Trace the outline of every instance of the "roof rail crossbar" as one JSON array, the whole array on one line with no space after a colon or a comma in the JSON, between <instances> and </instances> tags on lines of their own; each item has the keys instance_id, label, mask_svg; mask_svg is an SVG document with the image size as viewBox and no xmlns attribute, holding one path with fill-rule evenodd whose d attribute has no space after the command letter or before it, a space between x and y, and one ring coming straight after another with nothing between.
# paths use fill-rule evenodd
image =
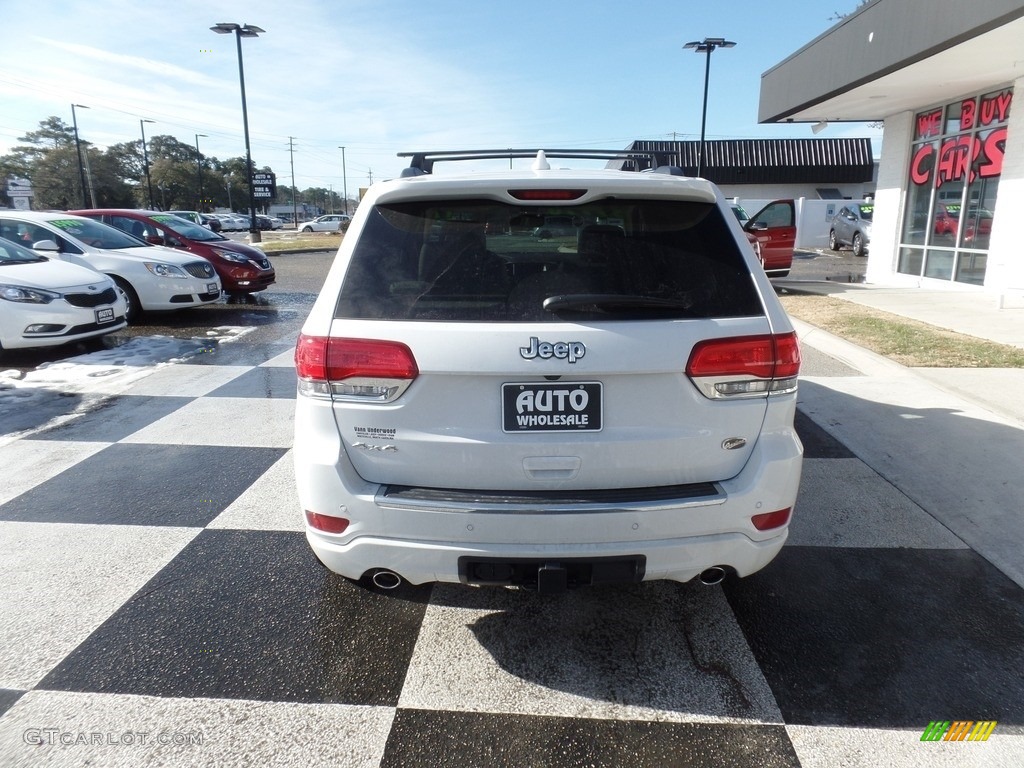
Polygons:
<instances>
[{"instance_id":1,"label":"roof rail crossbar","mask_svg":"<svg viewBox=\"0 0 1024 768\"><path fill-rule=\"evenodd\" d=\"M537 148L532 149L447 150L420 152L399 152L397 156L411 158L409 169L425 173L432 173L433 164L438 161L533 158L542 150L548 158L611 160L624 160L631 161L628 165L634 166L636 170L651 168L663 163L658 162L664 154L654 151L639 150L551 149Z\"/></svg>"}]
</instances>

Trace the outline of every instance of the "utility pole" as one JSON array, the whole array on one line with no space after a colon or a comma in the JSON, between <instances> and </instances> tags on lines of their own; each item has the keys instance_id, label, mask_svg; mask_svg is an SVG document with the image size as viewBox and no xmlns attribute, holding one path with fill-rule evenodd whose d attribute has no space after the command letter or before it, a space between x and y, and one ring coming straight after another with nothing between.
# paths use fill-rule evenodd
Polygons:
<instances>
[{"instance_id":1,"label":"utility pole","mask_svg":"<svg viewBox=\"0 0 1024 768\"><path fill-rule=\"evenodd\" d=\"M87 191L86 181L80 140L78 131L76 113L75 111L76 107L89 109L84 105L79 105L72 103L72 108L73 122L77 156L80 176L81 186L82 203L83 207L88 207L88 201L86 197Z\"/></svg>"},{"instance_id":2,"label":"utility pole","mask_svg":"<svg viewBox=\"0 0 1024 768\"><path fill-rule=\"evenodd\" d=\"M87 146L83 153L86 178L88 183L88 190L91 202L91 206L94 210L97 206L92 174L89 164L88 149Z\"/></svg>"},{"instance_id":3,"label":"utility pole","mask_svg":"<svg viewBox=\"0 0 1024 768\"><path fill-rule=\"evenodd\" d=\"M347 172L345 154L345 148L343 145L342 149L343 171L343 183L344 205L345 214L349 215L347 185Z\"/></svg>"},{"instance_id":4,"label":"utility pole","mask_svg":"<svg viewBox=\"0 0 1024 768\"><path fill-rule=\"evenodd\" d=\"M203 196L202 173L202 156L199 147L199 137L209 137L204 134L195 134L195 140L197 156L197 167L198 189L197 211L202 212L203 210Z\"/></svg>"},{"instance_id":5,"label":"utility pole","mask_svg":"<svg viewBox=\"0 0 1024 768\"><path fill-rule=\"evenodd\" d=\"M293 209L293 223L297 232L298 229L298 221L297 212L296 193L294 169L293 144L293 137L289 136L289 147L291 170L292 205Z\"/></svg>"},{"instance_id":6,"label":"utility pole","mask_svg":"<svg viewBox=\"0 0 1024 768\"><path fill-rule=\"evenodd\" d=\"M149 207L152 211L154 207L153 189L150 172L144 127L144 123L154 123L155 121L147 119L140 119L140 130L142 137L142 144L145 174L148 190L148 199Z\"/></svg>"}]
</instances>

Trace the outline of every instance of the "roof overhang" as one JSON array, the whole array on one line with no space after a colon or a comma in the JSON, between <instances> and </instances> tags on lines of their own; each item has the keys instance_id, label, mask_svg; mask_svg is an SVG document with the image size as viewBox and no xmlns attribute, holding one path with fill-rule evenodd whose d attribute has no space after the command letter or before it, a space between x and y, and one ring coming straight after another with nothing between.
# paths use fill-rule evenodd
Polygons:
<instances>
[{"instance_id":1,"label":"roof overhang","mask_svg":"<svg viewBox=\"0 0 1024 768\"><path fill-rule=\"evenodd\" d=\"M874 0L762 75L759 112L760 123L869 121L947 101L1012 82L1024 76L1024 0L987 0L983 3L964 4L961 0L928 0L922 4L901 0Z\"/></svg>"}]
</instances>

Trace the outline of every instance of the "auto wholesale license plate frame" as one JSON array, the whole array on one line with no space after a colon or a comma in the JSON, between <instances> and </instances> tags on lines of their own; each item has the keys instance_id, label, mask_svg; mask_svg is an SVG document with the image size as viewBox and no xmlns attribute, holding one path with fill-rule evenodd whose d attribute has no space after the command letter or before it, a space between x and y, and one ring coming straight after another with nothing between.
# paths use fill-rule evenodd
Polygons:
<instances>
[{"instance_id":1,"label":"auto wholesale license plate frame","mask_svg":"<svg viewBox=\"0 0 1024 768\"><path fill-rule=\"evenodd\" d=\"M501 392L503 432L511 434L555 432L600 432L603 428L603 385L600 381L574 382L503 382Z\"/></svg>"}]
</instances>

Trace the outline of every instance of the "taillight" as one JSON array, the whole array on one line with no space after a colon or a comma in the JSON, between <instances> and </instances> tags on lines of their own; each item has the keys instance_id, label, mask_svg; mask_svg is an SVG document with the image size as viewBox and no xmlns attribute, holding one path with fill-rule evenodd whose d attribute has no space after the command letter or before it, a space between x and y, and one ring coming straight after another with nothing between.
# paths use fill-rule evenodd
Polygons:
<instances>
[{"instance_id":1,"label":"taillight","mask_svg":"<svg viewBox=\"0 0 1024 768\"><path fill-rule=\"evenodd\" d=\"M296 348L295 359L299 393L307 396L363 402L391 402L398 398L418 375L419 371L411 350L401 342L361 339L335 338L300 335Z\"/></svg>"},{"instance_id":2,"label":"taillight","mask_svg":"<svg viewBox=\"0 0 1024 768\"><path fill-rule=\"evenodd\" d=\"M800 360L799 346L795 332L790 333L726 338L703 341L694 346L686 367L686 373L705 396L714 399L764 396L796 391Z\"/></svg>"},{"instance_id":3,"label":"taillight","mask_svg":"<svg viewBox=\"0 0 1024 768\"><path fill-rule=\"evenodd\" d=\"M771 512L758 514L751 517L751 521L755 528L762 531L780 527L788 523L791 513L791 508L787 508Z\"/></svg>"}]
</instances>

